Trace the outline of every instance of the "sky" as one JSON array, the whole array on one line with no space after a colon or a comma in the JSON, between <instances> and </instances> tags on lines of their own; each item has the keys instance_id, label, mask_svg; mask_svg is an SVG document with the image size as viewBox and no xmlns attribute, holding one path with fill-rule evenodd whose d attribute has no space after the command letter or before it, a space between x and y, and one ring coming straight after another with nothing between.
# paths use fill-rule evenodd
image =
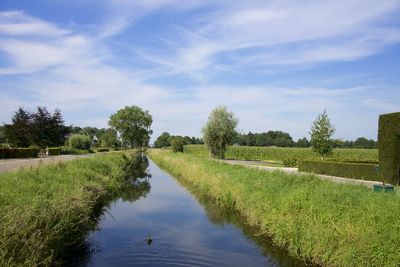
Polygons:
<instances>
[{"instance_id":1,"label":"sky","mask_svg":"<svg viewBox=\"0 0 400 267\"><path fill-rule=\"evenodd\" d=\"M271 130L280 130L290 133L295 139L309 136L310 127L316 116L326 110L336 130L334 138L354 139L361 136L376 139L379 114L400 111L400 0L292 1L274 0L218 1L202 0L181 1L173 0L93 0L81 1L51 0L46 1L0 0L0 123L9 123L14 111L21 107L33 111L39 106L47 106L50 111L60 108L67 125L107 127L109 116L125 106L138 105L153 116L153 140L164 131L177 135L199 136L211 110L220 105L227 106L239 119L238 131L265 132Z\"/></svg>"}]
</instances>

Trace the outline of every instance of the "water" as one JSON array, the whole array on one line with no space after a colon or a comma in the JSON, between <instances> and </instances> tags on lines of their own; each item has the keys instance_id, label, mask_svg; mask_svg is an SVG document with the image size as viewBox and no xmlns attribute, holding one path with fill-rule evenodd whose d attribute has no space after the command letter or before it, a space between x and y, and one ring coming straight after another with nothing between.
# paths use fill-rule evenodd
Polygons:
<instances>
[{"instance_id":1,"label":"water","mask_svg":"<svg viewBox=\"0 0 400 267\"><path fill-rule=\"evenodd\" d=\"M161 170L152 162L144 158L141 162L142 166L133 176L140 175L141 179L132 178L131 186L122 192L116 200L112 201L100 219L97 231L93 232L88 239L88 248L69 262L70 265L85 266L298 266L303 264L285 255L284 251L271 246L266 237L257 236L255 230L243 224L243 219L234 212L215 207L209 199L200 197L196 198L186 189L184 184L180 184L173 178ZM137 169L136 163L126 167L132 170Z\"/></svg>"}]
</instances>

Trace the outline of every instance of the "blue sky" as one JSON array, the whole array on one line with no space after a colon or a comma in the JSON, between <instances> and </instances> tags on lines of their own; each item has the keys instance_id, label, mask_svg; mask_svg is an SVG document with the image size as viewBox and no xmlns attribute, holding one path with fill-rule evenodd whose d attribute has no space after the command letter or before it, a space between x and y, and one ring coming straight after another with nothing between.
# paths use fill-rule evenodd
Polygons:
<instances>
[{"instance_id":1,"label":"blue sky","mask_svg":"<svg viewBox=\"0 0 400 267\"><path fill-rule=\"evenodd\" d=\"M126 105L138 105L153 114L153 141L163 130L175 134L200 136L201 129L206 122L209 112L218 105L225 105L239 117L239 130L256 132L278 130L289 132L294 138L309 137L308 131L314 118L325 109L336 129L335 138L353 139L360 136L376 139L378 114L400 111L400 0L296 1L243 1L111 0L68 1L64 0L40 1L0 0L0 122L9 122L13 112L20 106L33 110L38 105L61 109L67 124L86 126L106 127L109 115Z\"/></svg>"}]
</instances>

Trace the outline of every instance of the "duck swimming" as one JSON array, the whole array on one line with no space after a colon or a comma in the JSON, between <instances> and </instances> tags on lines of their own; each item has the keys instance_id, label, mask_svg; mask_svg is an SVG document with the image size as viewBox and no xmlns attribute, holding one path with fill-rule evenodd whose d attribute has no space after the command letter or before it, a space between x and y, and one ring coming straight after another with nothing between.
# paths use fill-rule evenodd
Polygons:
<instances>
[{"instance_id":1,"label":"duck swimming","mask_svg":"<svg viewBox=\"0 0 400 267\"><path fill-rule=\"evenodd\" d=\"M151 245L152 244L152 240L151 236L148 236L145 240L147 244L147 245Z\"/></svg>"}]
</instances>

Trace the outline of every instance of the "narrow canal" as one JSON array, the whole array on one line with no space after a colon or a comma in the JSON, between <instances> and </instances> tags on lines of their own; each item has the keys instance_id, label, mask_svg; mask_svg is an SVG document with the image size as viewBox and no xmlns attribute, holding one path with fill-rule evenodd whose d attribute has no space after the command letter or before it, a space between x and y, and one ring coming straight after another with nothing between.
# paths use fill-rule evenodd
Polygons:
<instances>
[{"instance_id":1,"label":"narrow canal","mask_svg":"<svg viewBox=\"0 0 400 267\"><path fill-rule=\"evenodd\" d=\"M257 236L256 231L242 223L243 219L234 212L216 207L209 199L196 196L186 186L158 168L154 163L143 157L141 171L132 174L132 186L110 203L99 220L98 229L89 236L87 249L79 255L75 255L69 262L71 266L299 266L303 264L287 256L285 252L271 245L265 237Z\"/></svg>"}]
</instances>

